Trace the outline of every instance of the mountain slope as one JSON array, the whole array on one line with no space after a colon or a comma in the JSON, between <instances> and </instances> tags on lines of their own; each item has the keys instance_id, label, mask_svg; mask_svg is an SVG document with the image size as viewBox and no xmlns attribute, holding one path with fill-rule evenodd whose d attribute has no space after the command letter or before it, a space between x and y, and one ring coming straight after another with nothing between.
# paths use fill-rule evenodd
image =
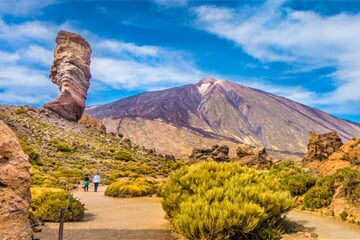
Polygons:
<instances>
[{"instance_id":1,"label":"mountain slope","mask_svg":"<svg viewBox=\"0 0 360 240\"><path fill-rule=\"evenodd\" d=\"M91 127L85 127L73 122L68 121L51 111L43 108L5 106L0 105L0 120L4 121L13 130L20 142L25 153L29 156L29 160L32 166L30 170L34 185L63 187L67 184L73 186L87 174L93 175L97 172L101 174L102 178L102 183L108 184L120 177L126 177L143 176L147 177L166 176L171 171L172 165L177 163L169 156L162 156L155 154L151 151L139 146L132 144L132 142L119 136L115 136L111 134L105 134Z\"/></svg>"},{"instance_id":2,"label":"mountain slope","mask_svg":"<svg viewBox=\"0 0 360 240\"><path fill-rule=\"evenodd\" d=\"M355 123L336 118L321 111L275 95L227 81L219 81L209 78L205 78L196 84L192 84L160 91L145 93L103 105L89 108L86 112L102 120L108 130L114 132L120 132L133 141L144 146L157 149L165 153L180 154L176 150L176 145L182 144L187 150L180 153L188 154L193 147L198 147L220 140L228 144L245 143L251 145L264 145L268 150L289 153L303 153L306 149L308 130L320 133L335 131L345 140L355 136L360 136L360 125ZM189 139L177 138L173 130L187 132ZM157 144L160 140L161 144Z\"/></svg>"}]
</instances>

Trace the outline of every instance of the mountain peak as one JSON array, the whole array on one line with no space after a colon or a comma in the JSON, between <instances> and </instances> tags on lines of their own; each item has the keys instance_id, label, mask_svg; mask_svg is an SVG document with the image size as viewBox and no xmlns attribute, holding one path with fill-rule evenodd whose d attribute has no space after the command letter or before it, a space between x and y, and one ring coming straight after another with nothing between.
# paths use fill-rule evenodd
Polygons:
<instances>
[{"instance_id":1,"label":"mountain peak","mask_svg":"<svg viewBox=\"0 0 360 240\"><path fill-rule=\"evenodd\" d=\"M208 83L212 84L216 82L217 80L211 77L206 77L202 79L195 85L210 84Z\"/></svg>"},{"instance_id":2,"label":"mountain peak","mask_svg":"<svg viewBox=\"0 0 360 240\"><path fill-rule=\"evenodd\" d=\"M202 95L205 94L212 85L217 82L217 80L213 78L209 77L206 77L201 80L196 84L195 85L198 89L198 90Z\"/></svg>"}]
</instances>

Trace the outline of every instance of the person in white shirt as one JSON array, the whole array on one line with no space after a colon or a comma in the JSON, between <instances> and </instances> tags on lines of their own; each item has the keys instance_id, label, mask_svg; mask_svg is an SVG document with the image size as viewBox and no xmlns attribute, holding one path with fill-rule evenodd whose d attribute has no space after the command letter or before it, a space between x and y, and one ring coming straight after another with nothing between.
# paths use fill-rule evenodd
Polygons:
<instances>
[{"instance_id":1,"label":"person in white shirt","mask_svg":"<svg viewBox=\"0 0 360 240\"><path fill-rule=\"evenodd\" d=\"M97 192L98 187L100 180L100 176L97 172L95 176L94 174L93 180L94 188L94 192Z\"/></svg>"}]
</instances>

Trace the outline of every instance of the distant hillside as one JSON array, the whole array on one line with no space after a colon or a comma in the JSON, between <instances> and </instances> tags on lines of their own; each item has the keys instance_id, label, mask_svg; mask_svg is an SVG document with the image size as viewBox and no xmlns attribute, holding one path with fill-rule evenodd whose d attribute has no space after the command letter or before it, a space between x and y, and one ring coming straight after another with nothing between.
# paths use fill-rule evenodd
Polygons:
<instances>
[{"instance_id":1,"label":"distant hillside","mask_svg":"<svg viewBox=\"0 0 360 240\"><path fill-rule=\"evenodd\" d=\"M144 93L99 106L90 107L85 111L96 118L101 119L109 132L121 133L136 143L166 153L180 155L189 155L193 147L203 147L215 143L224 143L232 147L239 143L244 143L255 146L264 145L269 152L300 155L306 151L307 137L309 131L320 133L336 131L343 140L347 140L355 136L360 136L360 124L355 123L337 118L317 109L309 107L285 98L228 81L219 81L209 78L205 78L196 84L192 84L166 90Z\"/></svg>"},{"instance_id":2,"label":"distant hillside","mask_svg":"<svg viewBox=\"0 0 360 240\"><path fill-rule=\"evenodd\" d=\"M0 106L0 120L4 121L15 133L19 140L25 153L29 155L29 160L32 166L30 170L34 185L66 187L64 185L74 186L78 180L82 180L85 174L93 175L97 172L101 173L102 183L108 184L120 177L134 177L138 176L153 177L162 177L167 176L170 171L176 164L175 160L170 156L162 156L155 154L151 151L139 146L132 144L129 140L117 135L102 133L94 128L82 126L66 120L55 113L46 109L23 106L19 107Z\"/></svg>"}]
</instances>

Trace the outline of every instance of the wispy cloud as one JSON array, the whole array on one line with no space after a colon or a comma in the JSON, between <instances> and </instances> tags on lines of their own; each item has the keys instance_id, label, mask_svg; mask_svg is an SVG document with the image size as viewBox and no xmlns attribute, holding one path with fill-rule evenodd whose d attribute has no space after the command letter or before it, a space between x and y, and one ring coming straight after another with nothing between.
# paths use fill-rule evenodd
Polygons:
<instances>
[{"instance_id":1,"label":"wispy cloud","mask_svg":"<svg viewBox=\"0 0 360 240\"><path fill-rule=\"evenodd\" d=\"M151 0L155 3L161 6L170 7L179 7L186 6L188 4L189 0Z\"/></svg>"},{"instance_id":2,"label":"wispy cloud","mask_svg":"<svg viewBox=\"0 0 360 240\"><path fill-rule=\"evenodd\" d=\"M12 15L17 16L34 15L39 14L39 11L43 8L47 6L51 5L57 2L57 0L8 0L2 0L4 1L0 1L0 15Z\"/></svg>"},{"instance_id":3,"label":"wispy cloud","mask_svg":"<svg viewBox=\"0 0 360 240\"><path fill-rule=\"evenodd\" d=\"M139 46L134 43L130 43L113 40L104 39L100 40L98 39L94 45L94 54L91 67L93 78L97 81L111 86L118 89L133 89L152 90L182 84L191 83L202 77L203 73L193 64L190 56L184 52L167 49L155 46Z\"/></svg>"},{"instance_id":4,"label":"wispy cloud","mask_svg":"<svg viewBox=\"0 0 360 240\"><path fill-rule=\"evenodd\" d=\"M13 24L0 20L0 40L7 43L8 47L2 47L0 51L0 91L3 103L41 105L56 98L58 94L57 88L47 76L53 59L53 50L56 34L59 29L65 29L79 33L89 41L93 51L91 63L92 80L91 88L106 86L110 88L131 90L136 89L145 91L159 89L196 81L204 75L194 64L190 55L184 52L163 48L158 46L140 45L135 43L103 38L91 32L76 29L69 23L64 23L60 25L55 25L51 23L38 21Z\"/></svg>"},{"instance_id":5,"label":"wispy cloud","mask_svg":"<svg viewBox=\"0 0 360 240\"><path fill-rule=\"evenodd\" d=\"M360 55L360 14L349 15L345 13L331 16L324 16L312 11L298 11L283 7L283 1L268 1L262 5L251 8L247 7L240 9L221 8L213 6L202 6L192 9L196 17L196 26L222 38L230 40L243 49L246 53L263 62L285 62L304 69L310 68L335 67L335 71L332 75L338 86L334 91L324 94L305 94L304 102L311 102L315 104L321 104L330 105L334 103L345 104L356 101L360 101L360 96L357 91L360 87L360 63L357 59Z\"/></svg>"}]
</instances>

